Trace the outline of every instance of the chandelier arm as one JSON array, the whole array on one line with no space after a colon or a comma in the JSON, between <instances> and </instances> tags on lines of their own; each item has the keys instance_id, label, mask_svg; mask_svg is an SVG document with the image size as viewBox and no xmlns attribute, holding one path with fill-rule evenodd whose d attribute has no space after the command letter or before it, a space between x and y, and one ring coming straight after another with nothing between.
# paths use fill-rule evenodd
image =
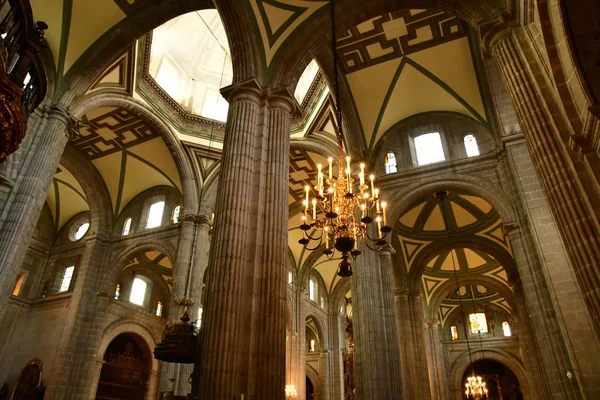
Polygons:
<instances>
[{"instance_id":1,"label":"chandelier arm","mask_svg":"<svg viewBox=\"0 0 600 400\"><path fill-rule=\"evenodd\" d=\"M311 248L310 248L306 245L308 244L303 245L304 249L309 251L313 251L317 249L321 246L322 242L322 240L315 246L317 247Z\"/></svg>"},{"instance_id":2,"label":"chandelier arm","mask_svg":"<svg viewBox=\"0 0 600 400\"><path fill-rule=\"evenodd\" d=\"M372 247L369 245L369 241L368 240L364 240L364 242L367 247L368 248L373 251L380 251L383 247L384 246L376 247Z\"/></svg>"}]
</instances>

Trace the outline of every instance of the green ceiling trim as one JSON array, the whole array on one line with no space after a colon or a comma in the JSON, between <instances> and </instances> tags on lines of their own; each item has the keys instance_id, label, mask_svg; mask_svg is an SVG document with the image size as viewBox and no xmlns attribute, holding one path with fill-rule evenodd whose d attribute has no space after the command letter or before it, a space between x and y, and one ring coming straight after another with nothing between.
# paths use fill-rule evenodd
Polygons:
<instances>
[{"instance_id":1,"label":"green ceiling trim","mask_svg":"<svg viewBox=\"0 0 600 400\"><path fill-rule=\"evenodd\" d=\"M381 123L389 102L392 96L398 80L407 62L404 56L399 66L388 89L387 93L381 108L376 122L371 140L369 147L369 154L377 142L377 137Z\"/></svg>"},{"instance_id":2,"label":"green ceiling trim","mask_svg":"<svg viewBox=\"0 0 600 400\"><path fill-rule=\"evenodd\" d=\"M89 205L89 203L87 199L83 193L82 193L76 188L70 184L60 179L54 178L55 181L62 184L66 186L72 190L78 195Z\"/></svg>"},{"instance_id":3,"label":"green ceiling trim","mask_svg":"<svg viewBox=\"0 0 600 400\"><path fill-rule=\"evenodd\" d=\"M168 180L175 189L179 191L178 187L173 180L162 171L153 164L131 152L125 150L123 151L127 153L127 155L145 164L151 168L158 172Z\"/></svg>"},{"instance_id":4,"label":"green ceiling trim","mask_svg":"<svg viewBox=\"0 0 600 400\"><path fill-rule=\"evenodd\" d=\"M126 169L127 158L127 154L125 150L122 150L121 160L120 173L118 189L117 194L117 199L115 204L115 208L113 211L113 215L115 220L119 216L120 204L122 200L122 194L124 185Z\"/></svg>"},{"instance_id":5,"label":"green ceiling trim","mask_svg":"<svg viewBox=\"0 0 600 400\"><path fill-rule=\"evenodd\" d=\"M491 129L489 122L484 119L471 105L456 92L447 84L434 74L421 65L411 59L407 56L405 56L407 63L429 78L450 94L452 96L472 114L478 121L489 129Z\"/></svg>"},{"instance_id":6,"label":"green ceiling trim","mask_svg":"<svg viewBox=\"0 0 600 400\"><path fill-rule=\"evenodd\" d=\"M482 78L480 72L483 68L481 64L480 58L476 56L475 50L472 37L470 33L470 27L466 22L462 22L466 27L467 36L472 59L474 64L475 74L477 81L481 99L483 103L484 109L486 116L486 121L491 121L490 114L490 108L488 100L483 91L484 86Z\"/></svg>"},{"instance_id":7,"label":"green ceiling trim","mask_svg":"<svg viewBox=\"0 0 600 400\"><path fill-rule=\"evenodd\" d=\"M263 24L266 29L270 48L278 40L282 33L286 31L292 23L308 9L308 8L281 3L273 0L256 0L256 4L261 16ZM292 11L293 15L289 17L287 21L283 24L274 32L273 32L265 9L263 3L266 3L276 8Z\"/></svg>"},{"instance_id":8,"label":"green ceiling trim","mask_svg":"<svg viewBox=\"0 0 600 400\"><path fill-rule=\"evenodd\" d=\"M340 73L339 76L343 81L345 85L350 91L350 98L352 106L358 118L358 121L361 132L360 132L363 144L367 152L366 156L369 157L369 149L367 149L367 143L365 135L365 130L362 124L362 120L361 120L359 112L352 91L344 73ZM341 124L341 120L337 122ZM334 57L338 57L335 54Z\"/></svg>"},{"instance_id":9,"label":"green ceiling trim","mask_svg":"<svg viewBox=\"0 0 600 400\"><path fill-rule=\"evenodd\" d=\"M72 16L73 0L64 0L63 5L63 12L62 23L61 38L59 50L57 71L58 81L57 83L59 92L62 88L62 80L64 69L65 62L69 39Z\"/></svg>"},{"instance_id":10,"label":"green ceiling trim","mask_svg":"<svg viewBox=\"0 0 600 400\"><path fill-rule=\"evenodd\" d=\"M410 264L413 258L426 243L413 242L413 241L403 239L402 241L402 245L407 259L407 263L409 263ZM411 245L416 246L412 251L409 251L407 245Z\"/></svg>"}]
</instances>

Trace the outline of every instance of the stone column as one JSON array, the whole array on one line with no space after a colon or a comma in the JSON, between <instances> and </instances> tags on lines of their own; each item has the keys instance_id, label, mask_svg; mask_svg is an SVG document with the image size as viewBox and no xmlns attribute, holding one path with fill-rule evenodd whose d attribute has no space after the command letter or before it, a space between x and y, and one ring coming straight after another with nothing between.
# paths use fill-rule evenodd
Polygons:
<instances>
[{"instance_id":1,"label":"stone column","mask_svg":"<svg viewBox=\"0 0 600 400\"><path fill-rule=\"evenodd\" d=\"M319 398L322 400L327 400L331 399L330 394L330 353L328 350L322 350L320 354L319 361L319 378L321 382L320 394Z\"/></svg>"},{"instance_id":2,"label":"stone column","mask_svg":"<svg viewBox=\"0 0 600 400\"><path fill-rule=\"evenodd\" d=\"M393 282L389 248L383 249L381 256L367 248L364 243L360 243L362 253L353 263L354 272L352 280L353 316L354 325L356 393L358 399L365 400L369 399L378 400L397 399L402 393L399 365L400 359L396 318L393 312Z\"/></svg>"},{"instance_id":3,"label":"stone column","mask_svg":"<svg viewBox=\"0 0 600 400\"><path fill-rule=\"evenodd\" d=\"M230 104L223 151L213 244L210 259L210 266L205 311L199 344L199 379L194 385L194 394L203 399L233 399L242 394L247 399L283 399L285 383L285 311L287 252L289 145L291 115L297 105L289 93L276 93L260 88L256 81L251 80L224 88L223 93Z\"/></svg>"},{"instance_id":4,"label":"stone column","mask_svg":"<svg viewBox=\"0 0 600 400\"><path fill-rule=\"evenodd\" d=\"M40 106L29 119L27 136L23 146L17 177L12 188L1 206L0 223L0 319L4 312L36 223L46 198L51 182L68 139L69 133L74 119L66 112L60 109Z\"/></svg>"},{"instance_id":5,"label":"stone column","mask_svg":"<svg viewBox=\"0 0 600 400\"><path fill-rule=\"evenodd\" d=\"M530 374L531 378L539 377L540 390L538 394L538 398L567 399L581 399L583 394L578 382L572 383L567 379L566 372L576 370L574 366L554 314L551 300L547 293L535 289L543 283L543 272L538 268L534 270L529 264L535 264L528 259L528 251L525 245L519 228L514 225L505 224L504 229L509 238L521 280L526 307L520 305L519 313L526 312L534 329L530 331L534 339L533 350L539 351L542 367L539 373Z\"/></svg>"},{"instance_id":6,"label":"stone column","mask_svg":"<svg viewBox=\"0 0 600 400\"><path fill-rule=\"evenodd\" d=\"M427 326L430 350L430 361L429 365L432 391L432 398L436 400L442 400L447 398L448 387L447 377L444 359L442 352L440 334L440 322L437 320L426 320Z\"/></svg>"},{"instance_id":7,"label":"stone column","mask_svg":"<svg viewBox=\"0 0 600 400\"><path fill-rule=\"evenodd\" d=\"M336 310L337 306L335 304L330 307L330 312L328 316L329 335L330 349L331 353L330 358L330 375L331 385L330 398L333 399L338 400L342 398L344 388L343 377L343 369L342 350L345 346L343 341L344 335L342 331L342 322L339 310Z\"/></svg>"},{"instance_id":8,"label":"stone column","mask_svg":"<svg viewBox=\"0 0 600 400\"><path fill-rule=\"evenodd\" d=\"M176 264L174 270L174 283L171 300L169 320L174 321L180 318L177 312L176 299L186 296L193 300L193 304L189 311L191 321L195 321L198 317L198 310L201 305L201 299L204 273L208 264L208 250L210 246L209 232L210 228L210 217L203 214L198 216L190 215L184 215L181 219L180 236ZM192 364L183 364L163 363L160 378L160 392L172 390L175 395L184 396L191 392L189 380L194 368ZM174 383L169 380L175 379ZM194 231L196 236L194 242Z\"/></svg>"},{"instance_id":9,"label":"stone column","mask_svg":"<svg viewBox=\"0 0 600 400\"><path fill-rule=\"evenodd\" d=\"M397 289L395 292L395 305L399 328L399 340L401 351L400 353L402 358L401 363L402 370L403 398L408 399L431 399L431 393L429 379L429 372L427 363L426 350L423 321L424 319L420 293L410 291L407 289Z\"/></svg>"},{"instance_id":10,"label":"stone column","mask_svg":"<svg viewBox=\"0 0 600 400\"><path fill-rule=\"evenodd\" d=\"M508 25L499 22L489 28L483 39L483 45L494 58L500 69L504 83L511 98L521 126L523 130L534 165L541 182L582 291L586 303L594 322L596 336L600 336L600 273L598 269L600 262L600 228L597 218L599 214L594 191L586 193L584 187L588 178L582 167L578 169L574 163L578 163L571 155L561 136L568 133L561 131L562 116L551 113L539 87L515 36Z\"/></svg>"}]
</instances>

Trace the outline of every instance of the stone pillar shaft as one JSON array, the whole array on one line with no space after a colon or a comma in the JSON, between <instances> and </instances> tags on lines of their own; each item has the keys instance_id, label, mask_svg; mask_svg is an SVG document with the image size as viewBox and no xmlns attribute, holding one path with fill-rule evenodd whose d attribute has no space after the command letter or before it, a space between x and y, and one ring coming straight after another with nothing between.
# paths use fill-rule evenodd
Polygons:
<instances>
[{"instance_id":1,"label":"stone pillar shaft","mask_svg":"<svg viewBox=\"0 0 600 400\"><path fill-rule=\"evenodd\" d=\"M401 394L400 358L397 327L393 304L393 280L391 272L390 250L386 249L381 257L361 244L363 251L362 255L353 263L354 271L352 278L353 310L355 349L355 373L357 398L363 400L371 399L376 400L397 399Z\"/></svg>"},{"instance_id":2,"label":"stone pillar shaft","mask_svg":"<svg viewBox=\"0 0 600 400\"><path fill-rule=\"evenodd\" d=\"M36 223L46 198L49 188L68 139L69 126L72 120L68 114L56 108L48 109L40 105L29 120L28 137L24 144L16 181L11 191L5 199L0 216L0 317L3 315L19 269L21 265Z\"/></svg>"},{"instance_id":3,"label":"stone pillar shaft","mask_svg":"<svg viewBox=\"0 0 600 400\"><path fill-rule=\"evenodd\" d=\"M213 246L210 259L211 266L200 344L200 377L193 390L203 399L232 399L242 394L248 399L283 399L285 383L285 307L288 205L289 143L289 130L294 102L287 97L280 97L258 87L254 81L228 87L224 92L230 103L220 177Z\"/></svg>"},{"instance_id":4,"label":"stone pillar shaft","mask_svg":"<svg viewBox=\"0 0 600 400\"><path fill-rule=\"evenodd\" d=\"M569 156L569 151L562 141L557 127L552 124L552 118L529 70L515 37L507 27L500 24L484 36L484 41L500 68L503 80L510 95L520 123L523 129L534 164L543 186L580 285L587 305L594 321L596 334L600 336L600 274L597 267L600 263L600 228L587 201L588 196L583 189L580 180Z\"/></svg>"}]
</instances>

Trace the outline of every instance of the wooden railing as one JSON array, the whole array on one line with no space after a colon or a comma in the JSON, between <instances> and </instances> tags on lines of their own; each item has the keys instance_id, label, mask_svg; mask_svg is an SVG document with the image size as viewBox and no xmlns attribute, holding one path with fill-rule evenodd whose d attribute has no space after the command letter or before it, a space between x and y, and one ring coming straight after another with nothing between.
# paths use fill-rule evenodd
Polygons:
<instances>
[{"instance_id":1,"label":"wooden railing","mask_svg":"<svg viewBox=\"0 0 600 400\"><path fill-rule=\"evenodd\" d=\"M39 54L46 46L44 39L44 31L49 27L43 22L34 23L31 7L28 0L0 0L0 160L15 151L19 146L25 134L27 119L44 98L47 90L46 76Z\"/></svg>"}]
</instances>

